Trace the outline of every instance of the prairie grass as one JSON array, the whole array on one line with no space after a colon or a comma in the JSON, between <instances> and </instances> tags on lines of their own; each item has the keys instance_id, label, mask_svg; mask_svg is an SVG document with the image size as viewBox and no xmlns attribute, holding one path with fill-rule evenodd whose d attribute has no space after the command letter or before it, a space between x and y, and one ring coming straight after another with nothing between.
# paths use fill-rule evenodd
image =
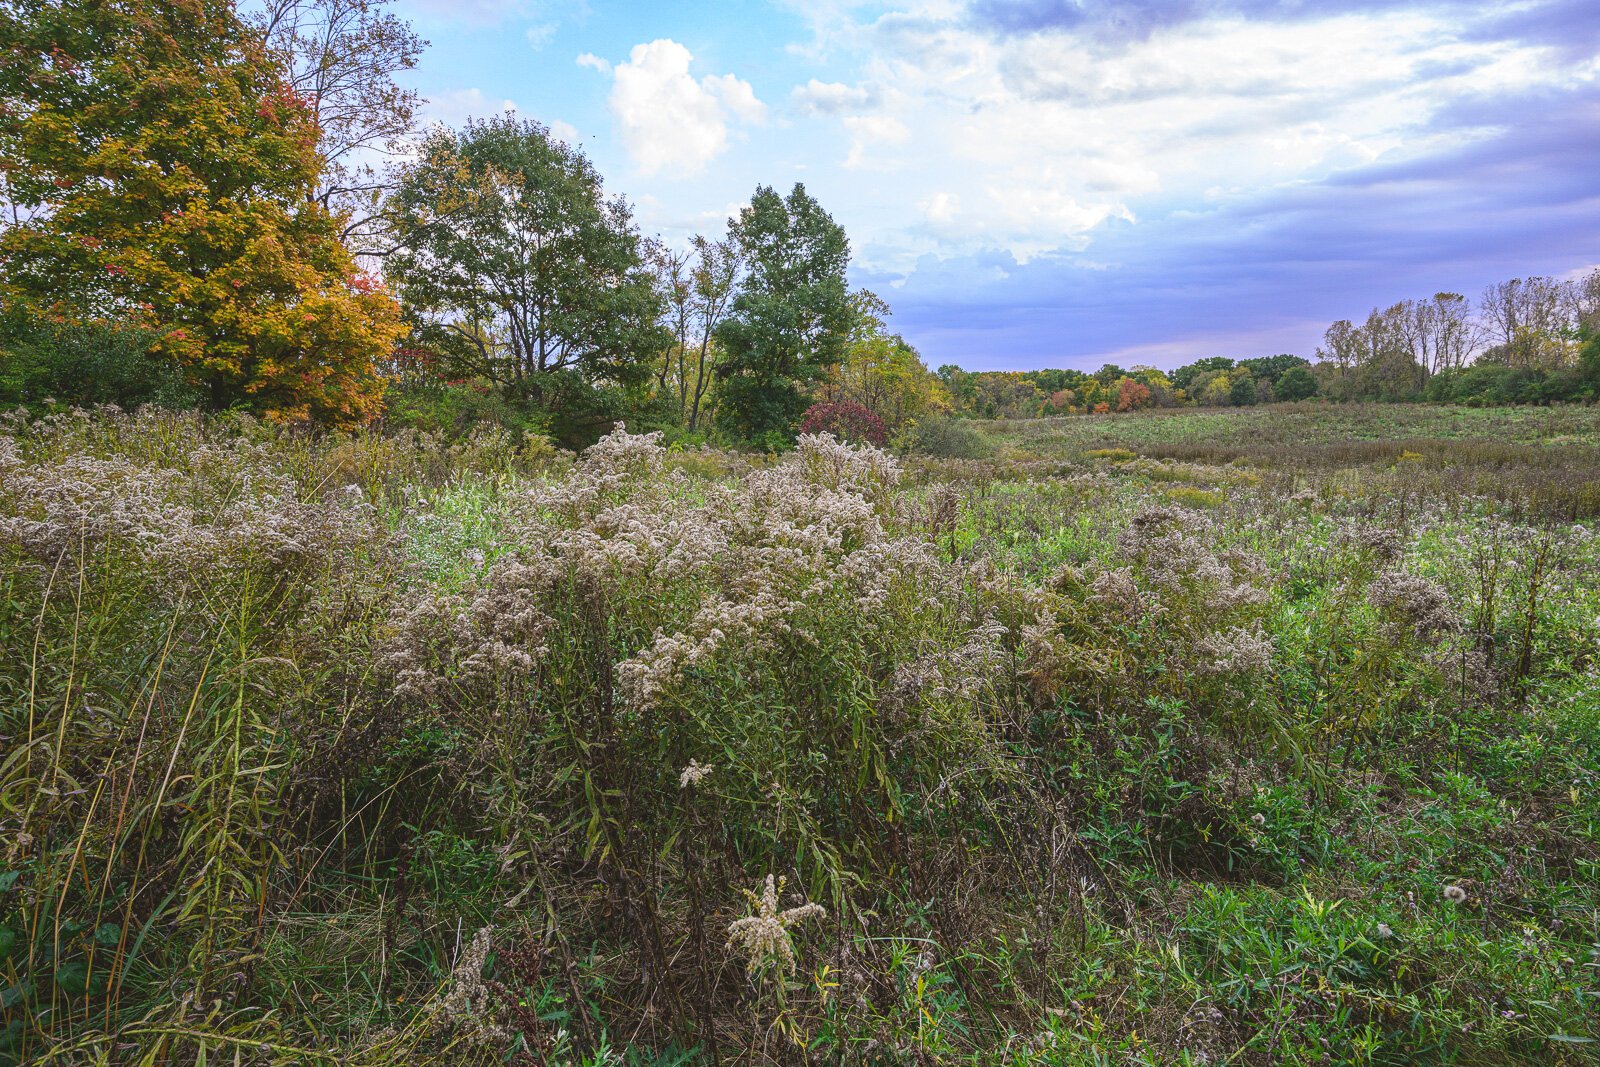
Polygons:
<instances>
[{"instance_id":1,"label":"prairie grass","mask_svg":"<svg viewBox=\"0 0 1600 1067\"><path fill-rule=\"evenodd\" d=\"M1593 523L1595 412L1312 407L979 426L990 458L906 460L813 437L774 463L617 432L574 461L507 435L312 437L244 420L109 410L5 422L0 439L0 1063L767 1063L1168 1064L1595 1063L1600 924L1600 543Z\"/></svg>"}]
</instances>

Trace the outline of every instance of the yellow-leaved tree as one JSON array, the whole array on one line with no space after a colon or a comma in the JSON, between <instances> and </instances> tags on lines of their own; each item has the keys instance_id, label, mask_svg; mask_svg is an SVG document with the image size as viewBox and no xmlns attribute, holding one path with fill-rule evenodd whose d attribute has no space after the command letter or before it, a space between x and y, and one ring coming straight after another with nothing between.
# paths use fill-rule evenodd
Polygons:
<instances>
[{"instance_id":1,"label":"yellow-leaved tree","mask_svg":"<svg viewBox=\"0 0 1600 1067\"><path fill-rule=\"evenodd\" d=\"M312 418L340 426L364 421L378 412L383 391L373 364L390 351L402 330L398 306L380 283L362 273L340 238L340 221L310 196L323 165L314 115L227 0L12 0L0 14L0 166L8 217L0 234L0 301L7 316L63 322L116 322L156 330L155 354L175 361L214 407L242 407L282 419Z\"/></svg>"}]
</instances>

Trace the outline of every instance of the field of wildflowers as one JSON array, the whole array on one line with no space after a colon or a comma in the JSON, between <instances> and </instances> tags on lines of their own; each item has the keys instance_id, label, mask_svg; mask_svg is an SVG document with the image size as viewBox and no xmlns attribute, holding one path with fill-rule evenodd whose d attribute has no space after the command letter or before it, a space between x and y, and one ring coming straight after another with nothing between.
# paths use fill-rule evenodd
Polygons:
<instances>
[{"instance_id":1,"label":"field of wildflowers","mask_svg":"<svg viewBox=\"0 0 1600 1067\"><path fill-rule=\"evenodd\" d=\"M490 431L453 443L415 434L312 437L244 419L106 410L0 422L0 1063L657 1064L1575 1064L1596 1062L1600 1022L1600 415L1586 411L1287 408L982 426L983 458L901 457L815 435L779 459L663 448L656 436L615 432L577 458Z\"/></svg>"}]
</instances>

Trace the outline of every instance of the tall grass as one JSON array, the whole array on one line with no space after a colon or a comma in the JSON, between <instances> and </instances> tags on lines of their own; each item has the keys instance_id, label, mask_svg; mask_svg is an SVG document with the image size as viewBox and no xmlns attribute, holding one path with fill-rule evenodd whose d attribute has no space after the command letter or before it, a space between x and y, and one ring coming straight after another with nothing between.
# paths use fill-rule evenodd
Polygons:
<instances>
[{"instance_id":1,"label":"tall grass","mask_svg":"<svg viewBox=\"0 0 1600 1067\"><path fill-rule=\"evenodd\" d=\"M1600 545L1591 529L1351 454L1284 473L1142 451L916 465L815 437L772 466L617 432L572 463L508 436L312 438L252 422L106 410L7 424L0 440L0 1058L29 1063L805 1062L970 1063L1581 1062L1590 1047L1600 858L1595 749L1600 733Z\"/></svg>"}]
</instances>

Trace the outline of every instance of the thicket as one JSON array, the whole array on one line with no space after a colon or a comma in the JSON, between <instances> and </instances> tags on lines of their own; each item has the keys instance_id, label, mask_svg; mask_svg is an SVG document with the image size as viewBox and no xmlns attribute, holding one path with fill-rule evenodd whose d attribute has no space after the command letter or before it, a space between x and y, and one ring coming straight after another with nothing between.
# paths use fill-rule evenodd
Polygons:
<instances>
[{"instance_id":1,"label":"thicket","mask_svg":"<svg viewBox=\"0 0 1600 1067\"><path fill-rule=\"evenodd\" d=\"M574 462L485 429L453 445L421 433L314 437L246 419L147 410L8 419L0 439L0 984L5 1056L16 1062L972 1062L976 1063L1581 1062L1592 1038L1597 933L1600 547L1590 527L1525 521L1440 483L1422 492L1406 468L1348 464L1326 475L1144 459L1129 449L1082 450L1069 458L900 464L883 452L810 436L779 462L662 446L657 435L610 434Z\"/></svg>"}]
</instances>

